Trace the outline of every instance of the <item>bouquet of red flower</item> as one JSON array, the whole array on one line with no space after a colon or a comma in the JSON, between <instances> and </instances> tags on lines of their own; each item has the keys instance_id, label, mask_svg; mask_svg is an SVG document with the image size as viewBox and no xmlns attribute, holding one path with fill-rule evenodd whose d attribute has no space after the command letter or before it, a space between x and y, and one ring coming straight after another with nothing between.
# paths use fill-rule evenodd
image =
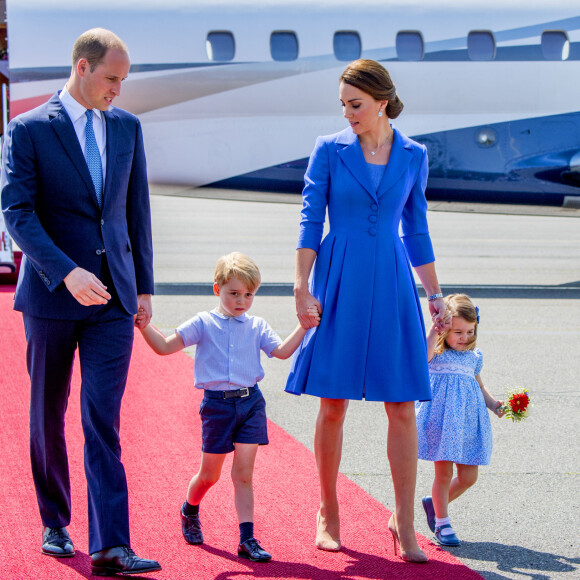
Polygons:
<instances>
[{"instance_id":1,"label":"bouquet of red flower","mask_svg":"<svg viewBox=\"0 0 580 580\"><path fill-rule=\"evenodd\" d=\"M512 391L508 393L507 402L503 405L502 410L505 411L505 416L512 419L512 421L520 421L528 417L529 411L531 404L531 399L528 393L528 389L523 389L519 391Z\"/></svg>"}]
</instances>

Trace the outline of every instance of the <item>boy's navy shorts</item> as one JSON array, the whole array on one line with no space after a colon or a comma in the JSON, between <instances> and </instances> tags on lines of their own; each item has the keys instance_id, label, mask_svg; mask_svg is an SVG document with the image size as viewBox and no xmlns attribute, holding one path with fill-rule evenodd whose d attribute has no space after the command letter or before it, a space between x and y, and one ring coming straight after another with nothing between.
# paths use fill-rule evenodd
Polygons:
<instances>
[{"instance_id":1,"label":"boy's navy shorts","mask_svg":"<svg viewBox=\"0 0 580 580\"><path fill-rule=\"evenodd\" d=\"M236 391L213 391L205 390L199 413L202 421L202 451L206 453L224 454L235 450L234 443L256 444L265 445L269 443L267 433L266 402L257 385L256 385L247 389L240 389ZM247 396L230 396L234 394L244 394L248 392Z\"/></svg>"}]
</instances>

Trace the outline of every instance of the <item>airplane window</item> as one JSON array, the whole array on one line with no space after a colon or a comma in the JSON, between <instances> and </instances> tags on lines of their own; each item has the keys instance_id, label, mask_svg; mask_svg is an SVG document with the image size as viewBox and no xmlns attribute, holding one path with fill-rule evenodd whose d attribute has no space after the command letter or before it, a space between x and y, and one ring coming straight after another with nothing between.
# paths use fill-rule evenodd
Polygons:
<instances>
[{"instance_id":1,"label":"airplane window","mask_svg":"<svg viewBox=\"0 0 580 580\"><path fill-rule=\"evenodd\" d=\"M479 61L488 61L494 59L496 50L495 40L492 32L483 30L481 31L473 31L469 32L467 40L468 50L468 55L470 60Z\"/></svg>"},{"instance_id":2,"label":"airplane window","mask_svg":"<svg viewBox=\"0 0 580 580\"><path fill-rule=\"evenodd\" d=\"M541 39L541 44L543 55L546 60L565 60L569 57L570 45L566 32L555 30L543 31Z\"/></svg>"},{"instance_id":3,"label":"airplane window","mask_svg":"<svg viewBox=\"0 0 580 580\"><path fill-rule=\"evenodd\" d=\"M206 43L206 50L209 61L229 61L233 60L235 53L235 41L232 33L228 31L214 31L208 33Z\"/></svg>"},{"instance_id":4,"label":"airplane window","mask_svg":"<svg viewBox=\"0 0 580 580\"><path fill-rule=\"evenodd\" d=\"M401 31L397 33L396 40L396 49L399 60L410 61L419 61L423 59L424 55L424 45L423 38L420 32L416 31Z\"/></svg>"},{"instance_id":5,"label":"airplane window","mask_svg":"<svg viewBox=\"0 0 580 580\"><path fill-rule=\"evenodd\" d=\"M357 31L339 31L334 34L333 45L335 57L339 60L344 61L352 61L360 58L362 48L360 36Z\"/></svg>"},{"instance_id":6,"label":"airplane window","mask_svg":"<svg viewBox=\"0 0 580 580\"><path fill-rule=\"evenodd\" d=\"M273 60L278 61L290 61L298 59L298 40L296 34L290 31L278 31L276 32L272 32L270 39L270 50Z\"/></svg>"}]
</instances>

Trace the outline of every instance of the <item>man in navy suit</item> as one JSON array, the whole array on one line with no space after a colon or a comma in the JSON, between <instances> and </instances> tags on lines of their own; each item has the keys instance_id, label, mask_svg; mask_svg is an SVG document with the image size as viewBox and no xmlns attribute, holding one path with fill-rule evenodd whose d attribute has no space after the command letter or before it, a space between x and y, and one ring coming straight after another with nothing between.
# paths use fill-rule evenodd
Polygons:
<instances>
[{"instance_id":1,"label":"man in navy suit","mask_svg":"<svg viewBox=\"0 0 580 580\"><path fill-rule=\"evenodd\" d=\"M32 470L44 530L42 552L53 557L74 557L74 546L66 529L71 519L71 496L64 427L74 357L77 349L82 373L81 398L82 423L85 439L85 470L88 488L89 542L93 574L142 573L161 569L156 561L139 558L130 548L127 481L121 459L119 435L120 409L132 350L135 314L141 308L147 320L151 317L153 286L151 220L144 149L140 123L134 115L110 107L130 69L128 49L121 39L106 29L92 29L82 34L74 44L72 73L63 90L53 96L47 103L12 120L7 129L3 151L1 181L2 207L8 231L24 253L15 298L15 309L22 312L27 342L27 362L31 383L30 440Z\"/></svg>"}]
</instances>

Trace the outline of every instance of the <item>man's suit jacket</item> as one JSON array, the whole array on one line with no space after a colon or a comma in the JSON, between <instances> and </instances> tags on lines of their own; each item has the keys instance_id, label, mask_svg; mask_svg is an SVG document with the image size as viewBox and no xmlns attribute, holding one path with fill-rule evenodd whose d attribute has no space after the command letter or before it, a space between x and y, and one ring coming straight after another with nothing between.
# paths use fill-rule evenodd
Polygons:
<instances>
[{"instance_id":1,"label":"man's suit jacket","mask_svg":"<svg viewBox=\"0 0 580 580\"><path fill-rule=\"evenodd\" d=\"M47 103L12 120L5 135L0 183L2 207L8 231L24 253L15 299L15 309L33 316L72 320L85 318L95 306L87 307L80 305L66 288L62 280L77 266L100 276L102 259L105 252L113 283L122 305L129 314L137 313L137 294L153 294L153 271L150 209L145 157L141 127L136 117L120 108L105 112L107 161L102 210L98 204L94 186L73 125L61 102L57 93Z\"/></svg>"}]
</instances>

